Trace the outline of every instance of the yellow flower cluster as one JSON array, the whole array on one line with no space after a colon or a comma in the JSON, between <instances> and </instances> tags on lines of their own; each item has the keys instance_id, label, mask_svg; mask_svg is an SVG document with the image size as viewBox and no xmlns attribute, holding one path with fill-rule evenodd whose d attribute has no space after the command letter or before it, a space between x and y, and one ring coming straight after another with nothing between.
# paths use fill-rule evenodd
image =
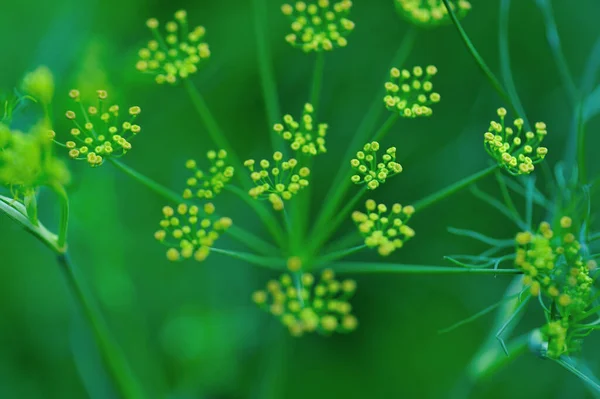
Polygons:
<instances>
[{"instance_id":1,"label":"yellow flower cluster","mask_svg":"<svg viewBox=\"0 0 600 399\"><path fill-rule=\"evenodd\" d=\"M97 105L86 107L82 104L79 91L74 89L68 93L72 100L80 106L77 112L70 110L66 112L66 118L73 122L74 127L69 131L72 139L63 144L58 142L57 143L67 148L72 159L86 161L93 167L100 166L107 156L120 157L129 151L132 147L130 140L142 130L140 126L133 123L141 111L140 107L134 106L128 109L129 120L121 123L119 119L120 109L118 105L109 105L105 103L108 95L105 90L97 90L97 96L98 100Z\"/></svg>"},{"instance_id":2,"label":"yellow flower cluster","mask_svg":"<svg viewBox=\"0 0 600 399\"><path fill-rule=\"evenodd\" d=\"M256 186L249 190L249 195L256 199L260 198L269 200L275 210L283 210L284 206L284 200L289 200L303 188L309 185L308 177L310 174L310 169L306 167L300 167L297 160L293 158L283 161L283 154L278 151L273 154L274 166L270 160L263 159L258 164L260 170L255 170L256 162L252 159L244 162L244 166L248 167L251 173L250 176Z\"/></svg>"},{"instance_id":3,"label":"yellow flower cluster","mask_svg":"<svg viewBox=\"0 0 600 399\"><path fill-rule=\"evenodd\" d=\"M186 168L193 171L193 176L187 179L186 184L187 186L183 193L183 198L189 199L195 196L201 199L209 199L213 198L222 191L226 184L230 181L234 174L234 168L226 164L227 154L226 150L212 151L207 152L207 157L210 161L211 165L207 173L198 168L196 161L190 159L186 163Z\"/></svg>"},{"instance_id":4,"label":"yellow flower cluster","mask_svg":"<svg viewBox=\"0 0 600 399\"><path fill-rule=\"evenodd\" d=\"M431 81L432 77L437 74L437 67L430 65L424 69L419 66L414 67L411 71L407 69L400 70L397 68L390 69L390 80L385 83L386 95L384 98L384 102L387 109L393 112L398 112L400 116L408 118L424 117L431 116L433 112L430 106L439 102L441 98L439 93L433 92L433 85Z\"/></svg>"},{"instance_id":5,"label":"yellow flower cluster","mask_svg":"<svg viewBox=\"0 0 600 399\"><path fill-rule=\"evenodd\" d=\"M377 204L374 200L370 199L365 202L366 213L358 211L353 212L352 217L357 226L359 231L365 238L365 245L371 248L377 248L380 255L387 256L404 245L404 243L415 235L415 231L406 224L415 210L413 206L402 206L396 203L389 209L385 204Z\"/></svg>"},{"instance_id":6,"label":"yellow flower cluster","mask_svg":"<svg viewBox=\"0 0 600 399\"><path fill-rule=\"evenodd\" d=\"M187 14L184 10L180 10L175 13L175 20L165 23L166 37L159 32L159 22L153 18L149 19L146 24L153 34L155 38L149 41L147 46L139 51L139 59L135 67L140 71L153 74L157 83L162 84L166 82L172 84L197 72L199 65L211 56L208 44L202 41L205 35L205 28L199 25L189 32L187 21Z\"/></svg>"},{"instance_id":7,"label":"yellow flower cluster","mask_svg":"<svg viewBox=\"0 0 600 399\"><path fill-rule=\"evenodd\" d=\"M315 130L313 118L314 109L312 105L308 103L304 106L302 118L300 123L294 120L290 114L283 117L283 124L274 124L274 131L280 135L285 141L291 141L290 147L295 151L304 154L312 156L326 152L325 141L325 136L329 125L322 123L317 125Z\"/></svg>"},{"instance_id":8,"label":"yellow flower cluster","mask_svg":"<svg viewBox=\"0 0 600 399\"><path fill-rule=\"evenodd\" d=\"M515 265L524 272L524 284L528 286L533 296L543 295L550 298L553 302L556 310L555 319L544 328L549 344L547 355L554 358L571 351L578 343L567 340L567 331L571 326L569 320L577 320L588 309L592 302L592 292L594 281L590 275L590 267L584 260L580 244L573 233L573 222L571 218L565 216L560 219L557 234L551 227L549 223L545 222L541 223L536 233L526 232L518 233L515 240L517 245Z\"/></svg>"},{"instance_id":9,"label":"yellow flower cluster","mask_svg":"<svg viewBox=\"0 0 600 399\"><path fill-rule=\"evenodd\" d=\"M449 14L442 0L395 0L396 7L399 13L407 19L416 25L423 26L435 26L449 22L450 18ZM458 19L463 18L471 8L470 2L465 0L450 0L450 4Z\"/></svg>"},{"instance_id":10,"label":"yellow flower cluster","mask_svg":"<svg viewBox=\"0 0 600 399\"><path fill-rule=\"evenodd\" d=\"M355 316L351 314L352 306L348 301L353 296L356 289L356 283L352 280L336 280L334 272L327 268L322 273L318 282L312 274L306 273L290 275L285 273L277 280L271 280L267 283L266 290L255 291L252 296L253 301L260 307L278 318L293 336L301 336L306 333L316 332L328 335L334 332L346 333L354 330L358 327L358 322Z\"/></svg>"},{"instance_id":11,"label":"yellow flower cluster","mask_svg":"<svg viewBox=\"0 0 600 399\"><path fill-rule=\"evenodd\" d=\"M497 113L500 118L500 122L492 121L488 130L484 135L484 145L488 153L505 169L512 175L530 174L535 169L534 165L542 161L548 152L547 148L540 145L547 134L546 124L538 121L535 125L535 133L528 131L523 136L523 129L524 123L523 119L519 118L514 121L514 128L509 126L505 126L505 119L507 112L505 108L498 108Z\"/></svg>"},{"instance_id":12,"label":"yellow flower cluster","mask_svg":"<svg viewBox=\"0 0 600 399\"><path fill-rule=\"evenodd\" d=\"M348 15L352 6L352 1L348 0L342 0L333 4L328 0L318 0L313 2L297 1L294 5L284 4L281 9L284 15L290 17L292 21L291 26L293 33L288 34L285 39L289 43L293 46L301 48L305 52L317 51L316 52L332 50L337 47L344 47L348 44L346 37L352 32L355 26L353 22L346 18Z\"/></svg>"},{"instance_id":13,"label":"yellow flower cluster","mask_svg":"<svg viewBox=\"0 0 600 399\"><path fill-rule=\"evenodd\" d=\"M203 208L193 205L181 204L175 209L166 205L162 210L163 218L160 222L160 230L155 232L155 239L169 247L166 253L168 260L173 261L192 258L200 262L205 260L210 253L210 249L221 234L227 230L232 224L232 219L225 217L218 218L215 214L215 206L211 203L206 203Z\"/></svg>"},{"instance_id":14,"label":"yellow flower cluster","mask_svg":"<svg viewBox=\"0 0 600 399\"><path fill-rule=\"evenodd\" d=\"M385 183L386 179L402 172L402 166L396 162L396 147L389 147L379 161L377 156L380 146L378 142L374 141L365 145L362 151L358 151L355 158L351 160L351 166L358 173L351 177L352 182L356 184L365 184L369 190L374 190L378 188L380 184Z\"/></svg>"}]
</instances>

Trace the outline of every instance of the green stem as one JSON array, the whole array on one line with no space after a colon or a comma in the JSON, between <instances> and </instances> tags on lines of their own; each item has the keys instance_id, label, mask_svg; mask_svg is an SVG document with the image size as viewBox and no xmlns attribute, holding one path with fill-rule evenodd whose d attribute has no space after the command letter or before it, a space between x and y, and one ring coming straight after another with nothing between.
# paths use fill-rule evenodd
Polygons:
<instances>
[{"instance_id":1,"label":"green stem","mask_svg":"<svg viewBox=\"0 0 600 399\"><path fill-rule=\"evenodd\" d=\"M591 243L595 241L600 240L600 232L593 234L590 235L588 239L588 243Z\"/></svg>"},{"instance_id":2,"label":"green stem","mask_svg":"<svg viewBox=\"0 0 600 399\"><path fill-rule=\"evenodd\" d=\"M103 362L121 398L128 399L146 398L134 377L121 350L113 340L103 319L99 310L93 301L92 296L85 286L82 279L75 267L70 261L67 254L59 254L57 260L66 278L68 284L74 295L74 296L91 328L94 339L98 347Z\"/></svg>"},{"instance_id":3,"label":"green stem","mask_svg":"<svg viewBox=\"0 0 600 399\"><path fill-rule=\"evenodd\" d=\"M592 389L597 393L600 393L600 384L596 378L587 374L582 371L577 367L577 364L574 359L562 357L559 359L551 359L553 360L564 368L569 371L575 375L587 384Z\"/></svg>"},{"instance_id":4,"label":"green stem","mask_svg":"<svg viewBox=\"0 0 600 399\"><path fill-rule=\"evenodd\" d=\"M278 248L263 240L253 234L246 231L234 225L233 225L227 230L227 234L234 238L239 242L244 244L247 247L261 254L266 255L274 254L279 252Z\"/></svg>"},{"instance_id":5,"label":"green stem","mask_svg":"<svg viewBox=\"0 0 600 399\"><path fill-rule=\"evenodd\" d=\"M24 196L23 201L26 209L26 213L29 220L33 225L39 225L38 213L37 198L37 194L35 190L30 193Z\"/></svg>"},{"instance_id":6,"label":"green stem","mask_svg":"<svg viewBox=\"0 0 600 399\"><path fill-rule=\"evenodd\" d=\"M515 269L487 269L465 268L438 266L403 264L372 262L347 262L342 261L331 263L328 267L339 273L388 273L411 274L476 274L507 275L522 274L522 271Z\"/></svg>"},{"instance_id":7,"label":"green stem","mask_svg":"<svg viewBox=\"0 0 600 399\"><path fill-rule=\"evenodd\" d=\"M321 90L324 71L325 59L325 52L321 51L322 52L317 52L316 57L313 75L310 98L310 103L314 108L316 114L318 112L318 108Z\"/></svg>"},{"instance_id":8,"label":"green stem","mask_svg":"<svg viewBox=\"0 0 600 399\"><path fill-rule=\"evenodd\" d=\"M315 264L314 262L314 267L319 267L327 264L336 260L340 259L357 252L367 247L363 244L357 246L332 252L324 255L316 259Z\"/></svg>"},{"instance_id":9,"label":"green stem","mask_svg":"<svg viewBox=\"0 0 600 399\"><path fill-rule=\"evenodd\" d=\"M495 90L506 103L509 104L518 117L525 119L525 116L520 114L518 109L512 102L510 97L503 88L499 81L492 72L478 52L460 23L448 1L450 0L443 0L451 19L468 50L481 70L484 74Z\"/></svg>"},{"instance_id":10,"label":"green stem","mask_svg":"<svg viewBox=\"0 0 600 399\"><path fill-rule=\"evenodd\" d=\"M268 40L269 36L266 29L269 26L267 22L267 0L253 0L254 18L254 26L255 30L259 71L261 78L261 83L266 109L272 147L274 151L278 148L279 137L272 128L274 124L281 120L281 114L276 84L275 73L271 61L271 53Z\"/></svg>"},{"instance_id":11,"label":"green stem","mask_svg":"<svg viewBox=\"0 0 600 399\"><path fill-rule=\"evenodd\" d=\"M576 126L577 148L577 164L580 182L582 184L586 184L587 180L586 157L586 146L585 139L586 133L585 124L583 116L583 102L580 101L576 107L575 111L576 113Z\"/></svg>"},{"instance_id":12,"label":"green stem","mask_svg":"<svg viewBox=\"0 0 600 399\"><path fill-rule=\"evenodd\" d=\"M484 170L462 179L455 183L414 203L415 211L421 211L434 204L465 188L492 173L499 167L497 165L493 165Z\"/></svg>"},{"instance_id":13,"label":"green stem","mask_svg":"<svg viewBox=\"0 0 600 399\"><path fill-rule=\"evenodd\" d=\"M351 176L353 172L352 168L345 163L344 166L340 169L344 175L344 180L339 184L338 184L333 192L330 191L327 196L327 200L324 205L318 217L312 230L312 234L318 234L326 225L330 223L332 218L336 212L337 208L343 200L347 191L353 184L351 180ZM395 112L386 121L374 136L374 140L383 138L392 127L399 117ZM318 249L319 246L313 245L313 247ZM357 148L354 149L356 152Z\"/></svg>"},{"instance_id":14,"label":"green stem","mask_svg":"<svg viewBox=\"0 0 600 399\"><path fill-rule=\"evenodd\" d=\"M57 245L61 250L61 252L66 252L67 236L68 231L69 213L69 200L66 191L63 186L59 185L52 185L52 189L60 200L61 208L61 213L59 223L59 228L58 232Z\"/></svg>"},{"instance_id":15,"label":"green stem","mask_svg":"<svg viewBox=\"0 0 600 399\"><path fill-rule=\"evenodd\" d=\"M253 264L258 266L277 270L281 270L285 268L286 264L285 260L279 258L265 257L258 256L250 253L246 253L237 251L227 250L211 247L209 251L221 254Z\"/></svg>"}]
</instances>

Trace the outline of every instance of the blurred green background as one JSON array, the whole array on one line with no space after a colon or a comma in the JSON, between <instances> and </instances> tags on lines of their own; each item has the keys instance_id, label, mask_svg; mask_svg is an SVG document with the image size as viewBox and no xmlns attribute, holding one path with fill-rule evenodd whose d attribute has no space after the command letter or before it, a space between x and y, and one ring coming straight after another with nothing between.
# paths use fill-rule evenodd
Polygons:
<instances>
[{"instance_id":1,"label":"blurred green background","mask_svg":"<svg viewBox=\"0 0 600 399\"><path fill-rule=\"evenodd\" d=\"M150 398L447 398L464 375L464 369L489 332L492 315L444 336L437 331L499 300L511 279L507 276L356 276L360 287L352 303L361 326L351 335L290 337L280 324L251 304L250 295L273 274L213 253L205 263L169 263L153 237L165 201L108 165L93 170L83 163L72 163L70 246L73 259L83 271L115 335ZM102 87L123 106L140 105L143 134L123 162L180 192L185 178L184 161L192 156L198 159L212 146L183 89L153 84L152 78L135 72L136 52L151 36L143 23L151 16L165 21L179 8L187 9L191 25L204 24L212 53L209 64L193 78L242 158L269 156L270 145L257 65L251 1L65 0L5 0L0 3L0 89L11 91L26 72L43 63L54 71L57 89L54 105L57 134L64 134L71 126L61 117L68 106L67 90L77 87L85 94ZM52 253L4 216L0 214L0 398L109 398L114 397L85 324L79 319ZM429 120L401 120L385 140L385 145L395 145L405 172L378 191L375 198L408 203L489 165L480 137L502 103L469 57L452 25L419 32L417 43L405 66L435 64L440 72L433 85L443 98ZM329 123L328 152L313 168L314 213L339 167L348 165L341 155L388 72L389 64L410 24L396 15L392 0L356 1L350 17L357 23L346 48L327 55L320 116ZM514 79L530 120L547 122L550 165L563 158L573 116L546 41L542 17L533 0L512 1L510 41ZM413 218L417 237L389 259L403 263L442 264L443 255L478 252L482 246L447 233L448 226L474 229L502 239L514 235L516 228L466 191ZM588 394L580 381L556 365L527 354L473 390L471 398L583 398ZM298 114L308 97L314 59L284 43L289 21L279 13L280 0L269 0L269 32L282 112ZM592 48L599 37L600 1L582 0L577 2L553 1L557 23L570 69L578 83ZM477 1L463 24L493 71L498 71L498 0ZM235 198L224 194L219 200L220 209L240 225L256 229L256 217ZM596 176L600 168L593 156L600 143L600 117L588 123L590 174ZM51 195L42 192L43 221L54 228L55 211ZM533 306L517 332L524 332L543 323L542 313ZM597 339L591 338L584 347L593 370L600 374ZM236 249L239 245L224 238L218 246ZM356 259L377 259L374 253L364 253ZM493 190L493 177L479 185ZM354 229L349 222L338 235Z\"/></svg>"}]
</instances>

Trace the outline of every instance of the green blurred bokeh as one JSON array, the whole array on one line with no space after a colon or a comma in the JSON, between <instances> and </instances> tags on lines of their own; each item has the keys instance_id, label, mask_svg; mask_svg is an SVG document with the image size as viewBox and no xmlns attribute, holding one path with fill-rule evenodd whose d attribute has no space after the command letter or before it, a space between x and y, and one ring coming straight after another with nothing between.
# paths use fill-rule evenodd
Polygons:
<instances>
[{"instance_id":1,"label":"green blurred bokeh","mask_svg":"<svg viewBox=\"0 0 600 399\"><path fill-rule=\"evenodd\" d=\"M347 336L291 338L278 323L251 304L250 293L261 287L272 274L213 253L205 263L169 263L153 237L165 201L108 165L94 170L82 163L72 163L70 250L97 297L110 326L150 398L447 398L463 376L465 366L489 332L492 315L444 336L436 331L499 300L511 277L471 276L358 276L359 289L352 303L361 328ZM137 50L149 37L144 20L153 16L165 21L178 8L187 8L190 23L205 25L212 55L209 63L194 79L241 158L267 156L270 148L256 56L251 1L65 0L4 0L0 5L0 89L11 90L26 72L44 63L54 71L57 89L54 104L57 133L70 128L62 116L68 105L67 90L78 86L84 94L103 87L123 106L140 105L143 133L123 162L179 192L185 179L184 160L200 157L212 146L182 87L158 86L134 69ZM79 318L54 258L48 250L4 216L0 214L0 398L111 398L111 391L85 324ZM395 146L405 171L376 193L376 198L408 203L489 165L480 137L502 103L470 58L452 25L420 32L406 66L435 64L440 72L434 84L442 99L429 120L401 120L384 141ZM320 117L331 125L327 154L313 168L314 214L338 168L348 165L342 154L378 90L409 24L396 15L392 0L356 1L350 17L357 23L346 48L327 55ZM563 158L573 116L547 44L542 17L533 0L513 1L510 26L512 66L517 88L531 120L544 120L549 126L550 165ZM406 263L441 264L443 255L478 252L480 245L448 234L448 226L474 229L496 237L512 237L516 227L465 191L413 219L417 237L389 260ZM579 380L557 366L528 354L474 389L472 398L583 398L588 394ZM269 34L282 112L297 114L308 97L314 59L284 43L288 22L279 12L280 0L269 0ZM557 24L569 66L578 83L591 50L599 36L600 2L583 0L576 2L554 1ZM498 71L498 0L477 2L463 24L493 71ZM234 197L222 195L219 208L239 225L255 229L257 218ZM600 145L600 117L588 123L590 174L600 173L593 149ZM47 225L56 226L52 195L42 192L43 219ZM542 313L533 306L517 332L524 332L542 323ZM600 372L597 343L591 338L584 347L595 372ZM224 239L219 246L236 249L239 244ZM493 177L480 185L493 190ZM375 259L375 253L366 253L356 259ZM354 228L348 222L338 236Z\"/></svg>"}]
</instances>

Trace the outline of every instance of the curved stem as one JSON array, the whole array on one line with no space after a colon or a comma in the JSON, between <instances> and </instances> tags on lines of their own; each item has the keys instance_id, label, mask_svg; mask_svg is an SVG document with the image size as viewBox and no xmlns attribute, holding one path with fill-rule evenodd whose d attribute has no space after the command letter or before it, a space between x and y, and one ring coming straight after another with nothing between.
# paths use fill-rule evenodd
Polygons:
<instances>
[{"instance_id":1,"label":"curved stem","mask_svg":"<svg viewBox=\"0 0 600 399\"><path fill-rule=\"evenodd\" d=\"M500 275L509 275L522 274L522 271L515 269L487 269L465 268L438 266L388 263L374 262L345 262L341 261L331 263L328 267L339 273L387 273L410 274L477 274Z\"/></svg>"},{"instance_id":2,"label":"curved stem","mask_svg":"<svg viewBox=\"0 0 600 399\"><path fill-rule=\"evenodd\" d=\"M327 264L336 260L340 259L357 252L367 247L364 243L360 245L349 248L336 251L329 253L317 258L314 264L314 267L319 267Z\"/></svg>"},{"instance_id":3,"label":"curved stem","mask_svg":"<svg viewBox=\"0 0 600 399\"><path fill-rule=\"evenodd\" d=\"M484 170L462 179L459 181L447 187L424 198L414 203L413 205L416 211L421 211L427 208L474 183L492 173L499 167L497 165L493 165Z\"/></svg>"},{"instance_id":4,"label":"curved stem","mask_svg":"<svg viewBox=\"0 0 600 399\"><path fill-rule=\"evenodd\" d=\"M258 266L278 270L283 270L286 266L286 261L280 258L264 257L259 256L249 253L242 252L222 249L211 247L209 251L221 254L253 264Z\"/></svg>"},{"instance_id":5,"label":"curved stem","mask_svg":"<svg viewBox=\"0 0 600 399\"><path fill-rule=\"evenodd\" d=\"M134 377L121 350L112 338L98 308L93 301L91 293L87 289L74 265L66 254L59 254L57 260L63 272L76 301L81 308L85 317L91 328L94 339L98 347L103 362L121 398L126 399L141 399L146 397Z\"/></svg>"}]
</instances>

